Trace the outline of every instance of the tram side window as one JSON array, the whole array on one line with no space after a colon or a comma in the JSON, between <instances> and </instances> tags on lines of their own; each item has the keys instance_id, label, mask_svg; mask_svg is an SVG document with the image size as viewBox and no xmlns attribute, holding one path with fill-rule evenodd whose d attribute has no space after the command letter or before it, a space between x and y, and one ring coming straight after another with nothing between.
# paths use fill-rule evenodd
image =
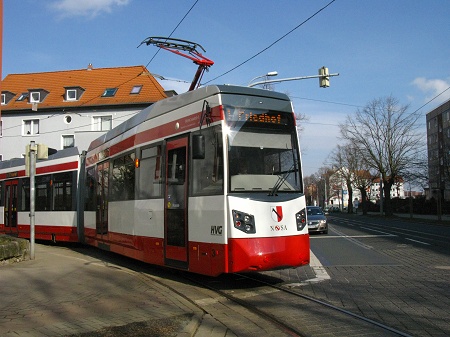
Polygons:
<instances>
[{"instance_id":1,"label":"tram side window","mask_svg":"<svg viewBox=\"0 0 450 337\"><path fill-rule=\"evenodd\" d=\"M85 195L85 210L88 211L94 211L96 210L95 203L95 189L96 185L95 172L95 168L91 168L87 170L85 184L86 182Z\"/></svg>"},{"instance_id":2,"label":"tram side window","mask_svg":"<svg viewBox=\"0 0 450 337\"><path fill-rule=\"evenodd\" d=\"M36 177L35 184L35 211L46 211L51 210L51 205L50 190L51 192L50 183L50 176L40 176Z\"/></svg>"},{"instance_id":3,"label":"tram side window","mask_svg":"<svg viewBox=\"0 0 450 337\"><path fill-rule=\"evenodd\" d=\"M24 178L26 179L21 179L19 183L21 193L19 195L20 200L19 207L20 211L30 211L30 182L29 178Z\"/></svg>"},{"instance_id":4,"label":"tram side window","mask_svg":"<svg viewBox=\"0 0 450 337\"><path fill-rule=\"evenodd\" d=\"M191 187L192 195L214 195L223 193L223 156L222 135L219 126L202 130L202 134L205 138L205 159L193 159L192 162L193 167L192 174L192 185ZM193 134L201 134L197 132Z\"/></svg>"},{"instance_id":5,"label":"tram side window","mask_svg":"<svg viewBox=\"0 0 450 337\"><path fill-rule=\"evenodd\" d=\"M111 197L111 201L128 200L134 200L135 196L135 166L134 161L135 157L135 153L130 153L122 157L114 159L112 172Z\"/></svg>"},{"instance_id":6,"label":"tram side window","mask_svg":"<svg viewBox=\"0 0 450 337\"><path fill-rule=\"evenodd\" d=\"M161 146L159 145L150 148L142 149L139 170L137 191L137 195L139 199L157 198L162 196L163 187L161 171Z\"/></svg>"},{"instance_id":7,"label":"tram side window","mask_svg":"<svg viewBox=\"0 0 450 337\"><path fill-rule=\"evenodd\" d=\"M73 172L66 172L53 175L53 181L52 185L53 189L53 210L58 211L66 211L75 210L74 204L73 200L75 191L73 187Z\"/></svg>"}]
</instances>

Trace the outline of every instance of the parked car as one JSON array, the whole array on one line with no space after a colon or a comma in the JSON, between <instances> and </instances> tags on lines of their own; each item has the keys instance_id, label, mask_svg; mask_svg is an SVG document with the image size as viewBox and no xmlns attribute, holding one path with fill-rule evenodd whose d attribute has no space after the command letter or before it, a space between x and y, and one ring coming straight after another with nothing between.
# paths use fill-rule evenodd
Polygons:
<instances>
[{"instance_id":1,"label":"parked car","mask_svg":"<svg viewBox=\"0 0 450 337\"><path fill-rule=\"evenodd\" d=\"M309 233L322 233L327 234L328 232L328 228L327 219L321 207L315 206L307 206L307 220Z\"/></svg>"}]
</instances>

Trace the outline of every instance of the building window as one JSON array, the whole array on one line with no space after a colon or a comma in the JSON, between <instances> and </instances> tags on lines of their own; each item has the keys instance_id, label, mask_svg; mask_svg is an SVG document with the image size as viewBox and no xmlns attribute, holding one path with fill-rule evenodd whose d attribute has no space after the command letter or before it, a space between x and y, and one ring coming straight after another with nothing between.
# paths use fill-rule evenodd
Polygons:
<instances>
[{"instance_id":1,"label":"building window","mask_svg":"<svg viewBox=\"0 0 450 337\"><path fill-rule=\"evenodd\" d=\"M39 133L39 119L33 119L31 120L24 120L23 123L23 135L38 135Z\"/></svg>"},{"instance_id":2,"label":"building window","mask_svg":"<svg viewBox=\"0 0 450 337\"><path fill-rule=\"evenodd\" d=\"M113 97L116 93L117 92L117 88L107 88L102 95L102 97Z\"/></svg>"},{"instance_id":3,"label":"building window","mask_svg":"<svg viewBox=\"0 0 450 337\"><path fill-rule=\"evenodd\" d=\"M76 101L77 99L77 90L73 89L67 89L66 92L66 100L69 101Z\"/></svg>"},{"instance_id":4,"label":"building window","mask_svg":"<svg viewBox=\"0 0 450 337\"><path fill-rule=\"evenodd\" d=\"M68 148L73 147L75 146L75 142L74 135L63 135L62 138L62 148L64 149Z\"/></svg>"},{"instance_id":5,"label":"building window","mask_svg":"<svg viewBox=\"0 0 450 337\"><path fill-rule=\"evenodd\" d=\"M112 116L94 116L93 119L94 120L93 125L93 131L107 131L111 129L112 129Z\"/></svg>"},{"instance_id":6,"label":"building window","mask_svg":"<svg viewBox=\"0 0 450 337\"><path fill-rule=\"evenodd\" d=\"M30 95L30 103L39 103L40 101L40 92L31 92Z\"/></svg>"},{"instance_id":7,"label":"building window","mask_svg":"<svg viewBox=\"0 0 450 337\"><path fill-rule=\"evenodd\" d=\"M142 85L135 85L131 90L130 94L139 94L142 88Z\"/></svg>"},{"instance_id":8,"label":"building window","mask_svg":"<svg viewBox=\"0 0 450 337\"><path fill-rule=\"evenodd\" d=\"M5 105L6 103L6 95L5 94L1 94L1 105Z\"/></svg>"},{"instance_id":9,"label":"building window","mask_svg":"<svg viewBox=\"0 0 450 337\"><path fill-rule=\"evenodd\" d=\"M17 99L16 101L23 101L27 99L29 95L29 94L27 91L26 93L22 93Z\"/></svg>"}]
</instances>

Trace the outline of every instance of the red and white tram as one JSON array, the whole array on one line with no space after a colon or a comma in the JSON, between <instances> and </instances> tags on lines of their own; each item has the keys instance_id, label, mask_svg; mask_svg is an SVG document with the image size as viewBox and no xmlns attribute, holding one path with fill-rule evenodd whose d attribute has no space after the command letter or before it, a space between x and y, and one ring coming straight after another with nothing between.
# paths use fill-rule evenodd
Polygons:
<instances>
[{"instance_id":1,"label":"red and white tram","mask_svg":"<svg viewBox=\"0 0 450 337\"><path fill-rule=\"evenodd\" d=\"M159 101L94 141L87 152L85 177L86 189L83 226L86 243L151 263L208 275L252 271L301 266L309 263L309 237L306 222L306 206L303 188L299 144L292 104L286 95L270 91L244 87L219 85L205 87Z\"/></svg>"},{"instance_id":2,"label":"red and white tram","mask_svg":"<svg viewBox=\"0 0 450 337\"><path fill-rule=\"evenodd\" d=\"M68 148L50 156L48 160L38 161L36 165L35 188L35 238L45 240L75 242L79 241L78 225L79 221L78 205L79 203L77 189L80 170L80 156L77 148ZM0 233L13 235L24 238L30 238L30 179L25 174L25 158L6 161L0 161Z\"/></svg>"}]
</instances>

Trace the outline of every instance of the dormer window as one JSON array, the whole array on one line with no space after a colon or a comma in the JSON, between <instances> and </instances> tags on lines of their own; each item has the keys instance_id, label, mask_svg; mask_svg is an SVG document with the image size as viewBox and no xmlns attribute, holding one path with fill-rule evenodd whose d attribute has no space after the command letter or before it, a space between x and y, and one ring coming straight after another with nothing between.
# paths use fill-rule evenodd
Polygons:
<instances>
[{"instance_id":1,"label":"dormer window","mask_svg":"<svg viewBox=\"0 0 450 337\"><path fill-rule=\"evenodd\" d=\"M113 97L116 93L118 89L116 88L107 88L102 95L102 97Z\"/></svg>"},{"instance_id":2,"label":"dormer window","mask_svg":"<svg viewBox=\"0 0 450 337\"><path fill-rule=\"evenodd\" d=\"M39 103L40 101L40 92L31 92L30 95L30 103Z\"/></svg>"},{"instance_id":3,"label":"dormer window","mask_svg":"<svg viewBox=\"0 0 450 337\"><path fill-rule=\"evenodd\" d=\"M28 89L28 93L29 93L28 97L29 99L29 103L33 104L34 103L42 103L46 97L49 93L49 92L44 89L40 88L35 88L33 89Z\"/></svg>"},{"instance_id":4,"label":"dormer window","mask_svg":"<svg viewBox=\"0 0 450 337\"><path fill-rule=\"evenodd\" d=\"M67 89L66 94L66 100L69 101L76 101L77 99L77 91L74 89Z\"/></svg>"},{"instance_id":5,"label":"dormer window","mask_svg":"<svg viewBox=\"0 0 450 337\"><path fill-rule=\"evenodd\" d=\"M1 94L1 105L6 105L12 100L15 95L15 94L9 91L2 91Z\"/></svg>"},{"instance_id":6,"label":"dormer window","mask_svg":"<svg viewBox=\"0 0 450 337\"><path fill-rule=\"evenodd\" d=\"M135 85L131 90L130 94L139 94L142 88L142 85Z\"/></svg>"},{"instance_id":7,"label":"dormer window","mask_svg":"<svg viewBox=\"0 0 450 337\"><path fill-rule=\"evenodd\" d=\"M81 88L83 87L77 86L68 86L63 88L65 88L64 100L67 101L79 101L85 90L85 89Z\"/></svg>"}]
</instances>

